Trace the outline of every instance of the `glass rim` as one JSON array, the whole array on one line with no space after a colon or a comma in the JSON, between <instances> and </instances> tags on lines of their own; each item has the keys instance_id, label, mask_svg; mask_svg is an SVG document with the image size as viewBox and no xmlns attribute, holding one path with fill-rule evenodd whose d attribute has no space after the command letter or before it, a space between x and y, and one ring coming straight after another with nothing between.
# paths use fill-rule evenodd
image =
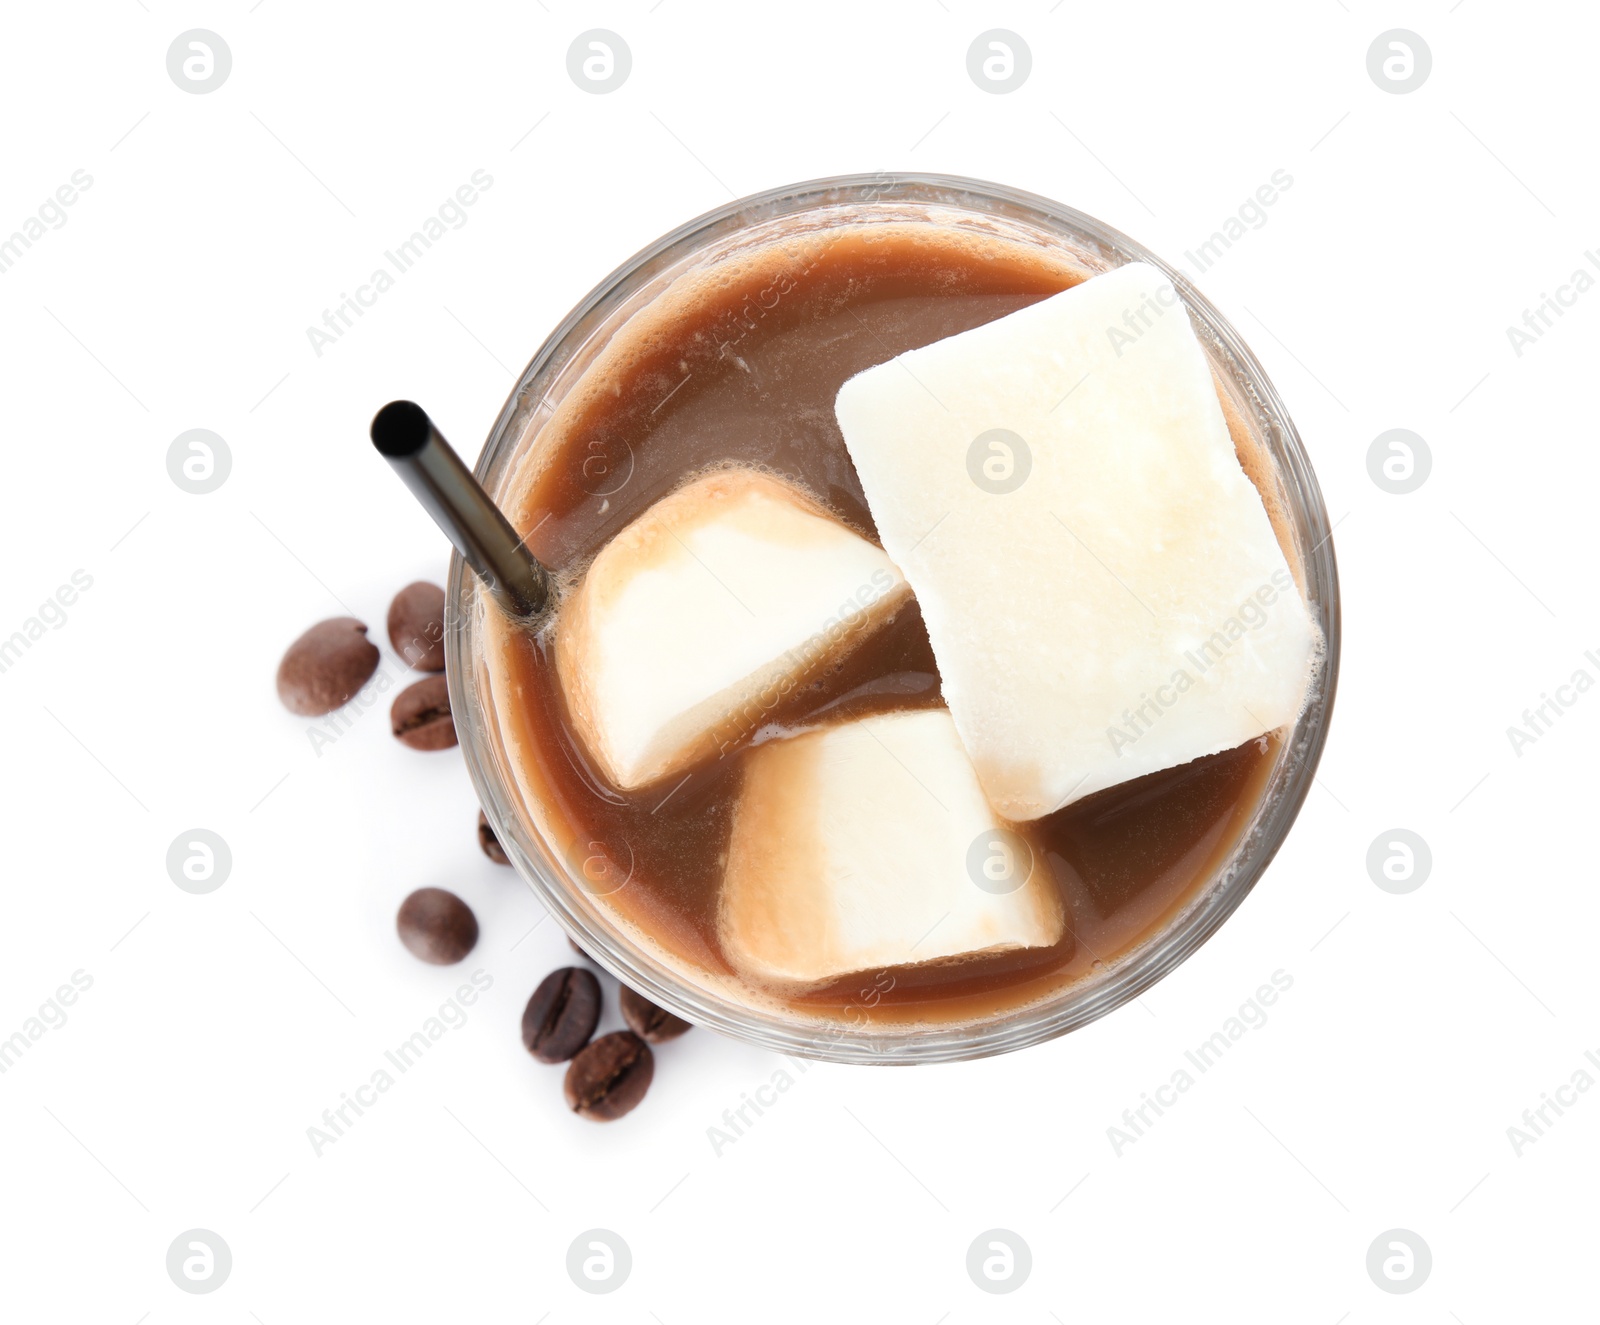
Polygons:
<instances>
[{"instance_id":1,"label":"glass rim","mask_svg":"<svg viewBox=\"0 0 1600 1325\"><path fill-rule=\"evenodd\" d=\"M534 354L502 407L475 465L476 478L494 495L531 434L528 418L547 398L544 387L596 336L625 324L607 325L656 275L755 225L828 209L909 206L995 216L1054 237L1080 260L1092 251L1109 268L1138 260L1160 269L1180 294L1219 377L1231 382L1280 480L1305 581L1303 595L1325 641L1301 716L1287 734L1249 823L1240 830L1224 863L1160 926L1107 963L1105 970L987 1018L849 1027L720 996L630 940L622 924L602 929L575 897L580 887L557 863L562 853L533 829L520 808L523 792L499 752L481 660L482 594L459 553L451 555L446 648L450 700L470 776L490 825L523 881L596 963L652 1001L691 1022L780 1053L827 1061L886 1064L963 1060L1015 1050L1066 1034L1136 998L1193 954L1244 901L1275 856L1309 792L1326 737L1335 695L1341 646L1338 574L1326 508L1299 434L1264 369L1230 322L1178 271L1126 235L1075 209L1009 186L942 173L876 173L823 178L766 190L715 208L667 233L614 269L572 309Z\"/></svg>"}]
</instances>

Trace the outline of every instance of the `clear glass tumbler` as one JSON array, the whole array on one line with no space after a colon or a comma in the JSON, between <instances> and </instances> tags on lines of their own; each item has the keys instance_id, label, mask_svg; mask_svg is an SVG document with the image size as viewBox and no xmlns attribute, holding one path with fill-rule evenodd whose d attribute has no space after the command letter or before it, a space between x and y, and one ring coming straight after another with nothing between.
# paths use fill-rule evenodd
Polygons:
<instances>
[{"instance_id":1,"label":"clear glass tumbler","mask_svg":"<svg viewBox=\"0 0 1600 1325\"><path fill-rule=\"evenodd\" d=\"M1218 870L1165 926L1091 975L1041 1000L976 1020L897 1025L877 1022L861 1007L822 1019L749 997L732 981L669 952L620 919L544 807L528 802L509 764L484 653L484 615L495 610L458 555L450 563L447 667L451 702L468 767L491 825L520 875L587 952L626 984L691 1022L785 1053L841 1062L910 1063L972 1058L1018 1049L1075 1029L1134 998L1182 962L1222 924L1259 880L1290 828L1313 780L1332 708L1339 657L1339 595L1331 532L1316 479L1291 419L1263 369L1236 331L1181 274L1126 236L1071 208L1005 186L941 174L883 174L824 179L773 190L722 206L661 238L608 275L558 326L527 365L476 462L476 476L503 506L507 480L540 444L541 426L628 320L682 279L696 278L759 247L834 227L888 221L949 227L1056 250L1091 274L1139 260L1165 271L1183 298L1230 407L1243 419L1271 473L1253 474L1290 528L1290 561L1326 645L1303 714L1281 744L1253 817Z\"/></svg>"}]
</instances>

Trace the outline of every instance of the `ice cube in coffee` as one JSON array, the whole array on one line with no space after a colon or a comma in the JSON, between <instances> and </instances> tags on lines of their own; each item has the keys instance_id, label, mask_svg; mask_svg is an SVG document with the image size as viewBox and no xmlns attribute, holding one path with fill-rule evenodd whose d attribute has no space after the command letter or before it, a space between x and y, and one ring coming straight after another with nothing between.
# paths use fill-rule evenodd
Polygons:
<instances>
[{"instance_id":1,"label":"ice cube in coffee","mask_svg":"<svg viewBox=\"0 0 1600 1325\"><path fill-rule=\"evenodd\" d=\"M554 653L567 711L584 748L617 789L636 789L703 762L737 744L785 694L825 669L894 611L908 588L883 550L837 520L806 491L758 470L733 467L697 477L659 501L604 546L561 605Z\"/></svg>"},{"instance_id":2,"label":"ice cube in coffee","mask_svg":"<svg viewBox=\"0 0 1600 1325\"><path fill-rule=\"evenodd\" d=\"M608 921L684 977L788 1016L893 1026L961 1023L1035 1004L1116 963L1174 920L1235 848L1308 692L1321 648L1259 443L1220 390L1177 290L1145 263L1092 273L1066 251L958 229L888 220L822 229L753 251L712 275L687 274L634 312L550 413L499 497L536 554L559 573L560 603L534 632L488 609L487 668L501 741L529 812L562 851ZM621 459L622 482L595 483L594 456Z\"/></svg>"}]
</instances>

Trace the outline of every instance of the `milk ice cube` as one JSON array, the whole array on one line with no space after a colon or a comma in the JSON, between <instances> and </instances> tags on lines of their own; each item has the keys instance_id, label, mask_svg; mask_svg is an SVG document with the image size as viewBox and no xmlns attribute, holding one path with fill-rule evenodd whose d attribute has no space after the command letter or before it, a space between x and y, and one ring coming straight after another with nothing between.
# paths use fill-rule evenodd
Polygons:
<instances>
[{"instance_id":1,"label":"milk ice cube","mask_svg":"<svg viewBox=\"0 0 1600 1325\"><path fill-rule=\"evenodd\" d=\"M604 546L560 608L554 637L557 669L573 726L604 775L621 790L645 786L737 745L759 728L782 696L862 641L910 595L904 579L882 550L842 523L801 488L759 470L725 469L706 474L657 502Z\"/></svg>"},{"instance_id":2,"label":"milk ice cube","mask_svg":"<svg viewBox=\"0 0 1600 1325\"><path fill-rule=\"evenodd\" d=\"M1209 365L1178 294L1162 272L1134 262L985 325L897 357L849 380L837 394L836 413L881 538L917 595L955 722L992 804L1010 820L1032 820L1108 786L1235 746L1297 719L1319 639L1257 491L1242 470L1224 420Z\"/></svg>"},{"instance_id":3,"label":"milk ice cube","mask_svg":"<svg viewBox=\"0 0 1600 1325\"><path fill-rule=\"evenodd\" d=\"M1026 842L1000 822L988 804L946 708L891 712L760 744L747 754L719 902L719 934L724 955L748 978L778 986L812 986L846 974L1054 944L1063 936L1064 916L1058 888Z\"/></svg>"}]
</instances>

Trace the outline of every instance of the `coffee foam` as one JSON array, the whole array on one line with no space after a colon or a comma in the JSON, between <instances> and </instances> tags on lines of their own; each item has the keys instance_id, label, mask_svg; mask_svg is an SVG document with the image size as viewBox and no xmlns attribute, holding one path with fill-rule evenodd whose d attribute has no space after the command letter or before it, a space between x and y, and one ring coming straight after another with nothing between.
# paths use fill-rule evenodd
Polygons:
<instances>
[{"instance_id":1,"label":"coffee foam","mask_svg":"<svg viewBox=\"0 0 1600 1325\"><path fill-rule=\"evenodd\" d=\"M519 455L496 494L498 502L521 534L532 530L541 515L538 499L542 479L589 412L619 394L618 384L636 365L679 349L686 325L706 322L707 314L726 306L731 294L748 301L775 290L787 280L798 282L826 256L847 245L909 244L929 252L993 262L1007 260L1032 270L1059 273L1065 285L1076 284L1096 273L1068 249L1048 247L1043 238L1009 235L992 226L970 231L956 228L954 214L951 225L887 221L828 226L805 232L742 239L736 247L714 249L630 298L628 314L544 420L530 418L518 443ZM700 329L703 335L716 329L716 321Z\"/></svg>"}]
</instances>

